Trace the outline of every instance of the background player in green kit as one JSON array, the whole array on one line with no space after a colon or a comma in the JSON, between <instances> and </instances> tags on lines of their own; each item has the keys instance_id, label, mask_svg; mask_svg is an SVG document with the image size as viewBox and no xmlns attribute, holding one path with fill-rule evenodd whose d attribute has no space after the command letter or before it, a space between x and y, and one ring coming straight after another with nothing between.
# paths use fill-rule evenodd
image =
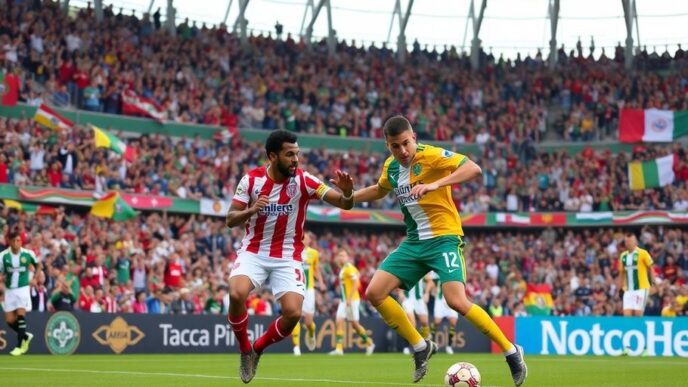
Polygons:
<instances>
[{"instance_id":1,"label":"background player in green kit","mask_svg":"<svg viewBox=\"0 0 688 387\"><path fill-rule=\"evenodd\" d=\"M17 333L17 347L9 353L14 356L22 355L28 351L33 335L27 331L26 312L31 310L30 283L33 276L31 269L40 271L40 266L33 252L22 247L20 233L16 230L10 232L8 236L10 247L0 253L0 279L4 286L5 290L4 310L6 323Z\"/></svg>"}]
</instances>

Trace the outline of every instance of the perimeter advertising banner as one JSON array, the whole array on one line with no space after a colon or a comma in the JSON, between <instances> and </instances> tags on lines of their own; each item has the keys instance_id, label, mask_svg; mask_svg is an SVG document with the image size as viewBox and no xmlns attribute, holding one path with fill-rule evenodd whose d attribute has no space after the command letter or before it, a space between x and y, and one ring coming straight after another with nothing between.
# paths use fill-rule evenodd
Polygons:
<instances>
[{"instance_id":1,"label":"perimeter advertising banner","mask_svg":"<svg viewBox=\"0 0 688 387\"><path fill-rule=\"evenodd\" d=\"M688 357L688 318L620 317L520 317L515 319L516 341L523 346L526 353L544 355L605 355L618 356L626 353L632 356L638 356L644 353L649 356L673 356Z\"/></svg>"},{"instance_id":2,"label":"perimeter advertising banner","mask_svg":"<svg viewBox=\"0 0 688 387\"><path fill-rule=\"evenodd\" d=\"M91 354L160 353L238 353L238 346L232 331L224 316L196 315L191 316L128 314L95 314L76 312L39 313L33 311L27 315L28 331L34 334L29 353L64 355L75 353ZM397 352L404 346L403 341L378 318L365 318L361 320L376 344L376 352ZM485 336L461 322L454 338L454 347L457 352L489 352L490 344ZM335 348L335 323L333 319L316 318L317 352L325 353ZM2 321L0 325L0 354L8 354L16 345L16 334ZM265 332L273 318L250 316L248 330L249 336L252 342ZM344 341L345 352L365 352L365 347L361 340L351 329L346 329ZM293 347L290 337L268 348L270 352L291 352ZM438 339L444 347L447 343L448 328L445 324L438 331ZM302 338L302 352L307 352ZM307 333L302 328L302 337Z\"/></svg>"}]
</instances>

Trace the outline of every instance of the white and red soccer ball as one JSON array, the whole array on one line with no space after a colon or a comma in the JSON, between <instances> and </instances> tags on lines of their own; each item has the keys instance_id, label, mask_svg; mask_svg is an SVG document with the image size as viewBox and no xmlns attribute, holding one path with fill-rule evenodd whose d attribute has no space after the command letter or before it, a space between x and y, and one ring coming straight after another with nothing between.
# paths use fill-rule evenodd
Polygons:
<instances>
[{"instance_id":1,"label":"white and red soccer ball","mask_svg":"<svg viewBox=\"0 0 688 387\"><path fill-rule=\"evenodd\" d=\"M445 376L445 385L449 387L479 387L481 382L481 377L479 371L473 364L465 362L459 362L449 367Z\"/></svg>"}]
</instances>

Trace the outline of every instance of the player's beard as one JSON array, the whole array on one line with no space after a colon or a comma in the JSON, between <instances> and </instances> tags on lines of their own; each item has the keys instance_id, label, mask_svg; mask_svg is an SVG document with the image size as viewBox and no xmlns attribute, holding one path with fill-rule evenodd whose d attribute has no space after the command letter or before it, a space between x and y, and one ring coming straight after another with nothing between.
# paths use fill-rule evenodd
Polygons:
<instances>
[{"instance_id":1,"label":"player's beard","mask_svg":"<svg viewBox=\"0 0 688 387\"><path fill-rule=\"evenodd\" d=\"M296 175L296 170L298 166L298 163L287 163L286 165L281 162L278 162L276 166L277 169L280 173L281 174L286 177L292 177ZM293 166L294 167L294 171L292 172L288 169Z\"/></svg>"}]
</instances>

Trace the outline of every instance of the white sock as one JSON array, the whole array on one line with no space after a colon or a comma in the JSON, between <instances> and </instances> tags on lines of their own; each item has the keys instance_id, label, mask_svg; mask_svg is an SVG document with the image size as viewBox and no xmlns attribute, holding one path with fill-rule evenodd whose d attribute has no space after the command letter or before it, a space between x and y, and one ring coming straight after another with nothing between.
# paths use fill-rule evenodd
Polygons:
<instances>
[{"instance_id":1,"label":"white sock","mask_svg":"<svg viewBox=\"0 0 688 387\"><path fill-rule=\"evenodd\" d=\"M513 346L503 354L506 356L508 356L516 353L517 351L515 345L511 345Z\"/></svg>"},{"instance_id":2,"label":"white sock","mask_svg":"<svg viewBox=\"0 0 688 387\"><path fill-rule=\"evenodd\" d=\"M413 344L413 350L416 352L424 351L427 347L427 343L425 340L421 340L421 341L415 344Z\"/></svg>"}]
</instances>

